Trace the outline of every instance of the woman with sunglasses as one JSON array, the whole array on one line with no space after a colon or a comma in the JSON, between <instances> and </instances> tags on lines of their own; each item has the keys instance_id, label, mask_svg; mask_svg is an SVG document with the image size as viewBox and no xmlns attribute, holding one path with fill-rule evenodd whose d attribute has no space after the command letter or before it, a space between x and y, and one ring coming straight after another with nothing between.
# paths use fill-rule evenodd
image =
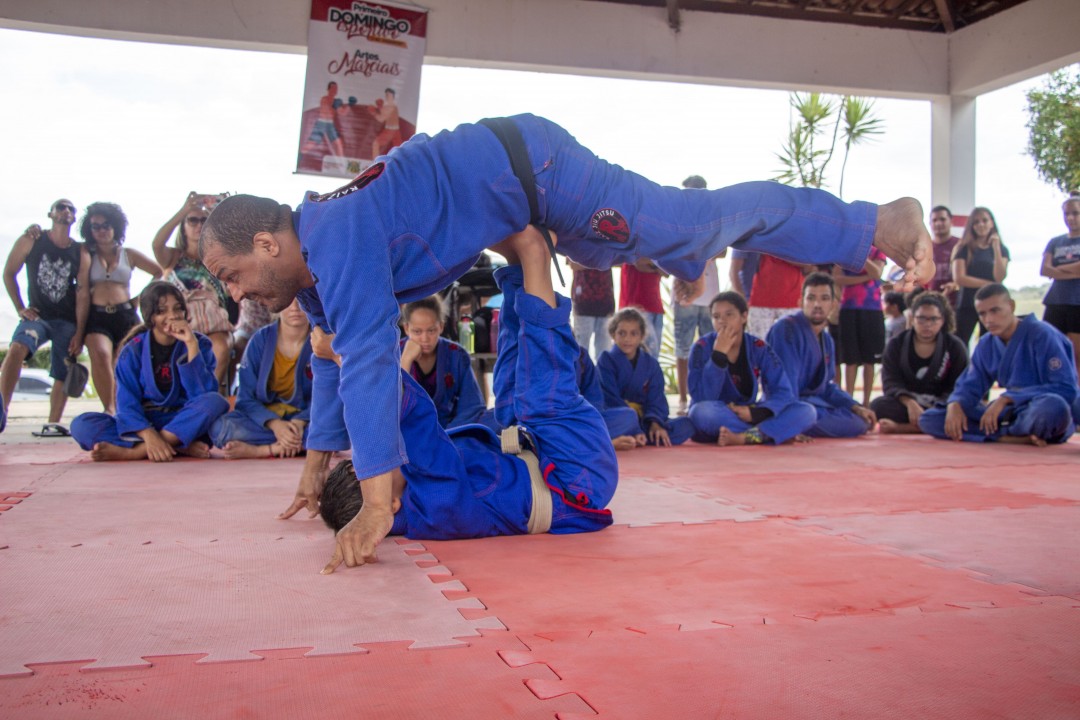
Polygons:
<instances>
[{"instance_id":1,"label":"woman with sunglasses","mask_svg":"<svg viewBox=\"0 0 1080 720\"><path fill-rule=\"evenodd\" d=\"M130 278L135 267L151 275L154 280L160 279L163 271L158 264L139 251L123 247L128 221L119 205L107 202L96 202L88 206L80 227L80 235L85 241L91 260L89 275L91 300L85 342L90 358L93 383L106 414L115 414L115 384L113 370L116 350L120 342L139 321L136 306L130 295Z\"/></svg>"},{"instance_id":2,"label":"woman with sunglasses","mask_svg":"<svg viewBox=\"0 0 1080 720\"><path fill-rule=\"evenodd\" d=\"M193 191L188 196L180 210L161 227L153 241L153 254L164 270L166 280L177 286L183 293L194 331L207 336L211 341L217 363L215 373L220 384L228 371L233 327L228 310L228 297L224 287L198 259L198 240L209 213L220 197L199 194ZM169 247L167 243L173 231L178 229L175 247Z\"/></svg>"},{"instance_id":3,"label":"woman with sunglasses","mask_svg":"<svg viewBox=\"0 0 1080 720\"><path fill-rule=\"evenodd\" d=\"M954 316L952 306L940 292L926 291L909 298L914 326L888 342L883 356L882 377L884 395L873 400L870 406L879 419L879 432L886 434L920 434L919 418L925 410L946 402L958 379L969 363L966 343L953 334Z\"/></svg>"}]
</instances>

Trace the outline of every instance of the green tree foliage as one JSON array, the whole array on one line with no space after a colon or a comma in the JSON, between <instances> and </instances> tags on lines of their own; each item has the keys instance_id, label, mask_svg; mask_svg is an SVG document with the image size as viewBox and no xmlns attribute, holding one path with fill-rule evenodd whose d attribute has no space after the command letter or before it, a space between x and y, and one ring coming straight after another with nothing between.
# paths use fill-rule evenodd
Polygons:
<instances>
[{"instance_id":1,"label":"green tree foliage","mask_svg":"<svg viewBox=\"0 0 1080 720\"><path fill-rule=\"evenodd\" d=\"M1041 179L1066 193L1077 191L1080 187L1080 63L1051 73L1042 87L1029 91L1027 95L1029 120L1027 124L1029 135L1027 150Z\"/></svg>"},{"instance_id":2,"label":"green tree foliage","mask_svg":"<svg viewBox=\"0 0 1080 720\"><path fill-rule=\"evenodd\" d=\"M793 114L788 138L778 156L783 169L776 179L785 184L817 188L824 187L826 180L826 171L838 148L838 142L842 146L843 156L840 173L839 196L843 197L843 186L849 154L853 146L873 139L884 132L884 122L874 115L874 100L852 96L833 96L820 93L792 93L789 98Z\"/></svg>"}]
</instances>

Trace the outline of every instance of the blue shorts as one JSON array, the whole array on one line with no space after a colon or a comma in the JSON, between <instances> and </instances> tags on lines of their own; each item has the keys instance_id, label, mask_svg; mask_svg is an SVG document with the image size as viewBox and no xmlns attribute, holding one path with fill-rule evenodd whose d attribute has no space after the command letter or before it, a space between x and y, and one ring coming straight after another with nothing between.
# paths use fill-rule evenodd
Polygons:
<instances>
[{"instance_id":1,"label":"blue shorts","mask_svg":"<svg viewBox=\"0 0 1080 720\"><path fill-rule=\"evenodd\" d=\"M340 137L333 121L323 120L316 120L308 140L315 142L319 142L325 138L329 143L335 141Z\"/></svg>"},{"instance_id":2,"label":"blue shorts","mask_svg":"<svg viewBox=\"0 0 1080 720\"><path fill-rule=\"evenodd\" d=\"M67 376L67 366L65 361L68 356L68 348L76 329L75 322L58 319L40 320L22 320L16 328L11 343L17 342L26 346L32 356L44 344L51 341L50 377L63 382Z\"/></svg>"}]
</instances>

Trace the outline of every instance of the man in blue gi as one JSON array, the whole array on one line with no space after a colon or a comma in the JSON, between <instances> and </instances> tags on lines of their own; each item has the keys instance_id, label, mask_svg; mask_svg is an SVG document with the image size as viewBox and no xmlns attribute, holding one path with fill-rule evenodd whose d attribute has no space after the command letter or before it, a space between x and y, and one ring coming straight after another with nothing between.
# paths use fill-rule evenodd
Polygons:
<instances>
[{"instance_id":1,"label":"man in blue gi","mask_svg":"<svg viewBox=\"0 0 1080 720\"><path fill-rule=\"evenodd\" d=\"M368 529L354 556L361 564L374 556L374 547L390 527L390 471L408 461L396 418L399 409L398 304L432 294L472 267L482 251L534 224L559 234L561 252L583 265L600 269L646 256L685 281L701 277L705 262L729 245L778 255L795 262L834 263L861 269L873 243L904 268L907 287L929 279L933 271L930 241L918 202L905 198L880 207L862 202L847 204L822 191L761 182L717 190L667 189L596 157L557 125L532 115L466 125L431 137L416 135L340 190L323 195L310 194L297 212L266 198L233 196L216 207L204 228L199 246L203 261L236 298L248 297L278 311L299 295L305 310L319 309L336 335L334 350L342 356L341 384L356 471L380 502L366 501L357 521ZM808 245L805 238L824 238Z\"/></svg>"},{"instance_id":2,"label":"man in blue gi","mask_svg":"<svg viewBox=\"0 0 1080 720\"><path fill-rule=\"evenodd\" d=\"M599 530L612 524L611 512L604 508L613 496L618 478L617 462L601 414L579 394L575 369L579 351L569 323L571 301L554 293L547 262L501 267L495 275L504 296L495 379L506 414L511 412L521 426L504 429L502 444L491 430L481 425L466 425L443 431L430 397L407 372L402 371L401 430L411 460L393 472L391 533L418 539L455 539L531 533L573 533ZM335 532L344 532L368 499L349 463L342 463L331 473L321 499L321 516ZM333 558L322 572L331 573L347 558L340 538ZM546 255L547 249L536 231L518 236Z\"/></svg>"},{"instance_id":3,"label":"man in blue gi","mask_svg":"<svg viewBox=\"0 0 1080 720\"><path fill-rule=\"evenodd\" d=\"M957 441L1030 443L1039 447L1066 442L1074 431L1073 405L1078 394L1076 369L1072 361L1072 347L1067 337L1055 328L1031 315L1020 318L1015 315L1015 303L1004 285L994 283L980 288L975 296L975 307L980 320L989 332L978 341L968 367L958 380L945 408L939 406L928 410L920 417L919 426L928 435ZM995 381L1006 391L988 405L983 399Z\"/></svg>"},{"instance_id":4,"label":"man in blue gi","mask_svg":"<svg viewBox=\"0 0 1080 720\"><path fill-rule=\"evenodd\" d=\"M802 311L778 320L769 331L766 341L780 359L786 373L799 395L799 399L814 406L818 421L805 432L809 437L840 438L855 437L866 433L876 422L874 412L860 405L834 382L835 343L828 331L828 318L836 298L836 286L832 277L824 273L812 273L804 279L802 294Z\"/></svg>"}]
</instances>

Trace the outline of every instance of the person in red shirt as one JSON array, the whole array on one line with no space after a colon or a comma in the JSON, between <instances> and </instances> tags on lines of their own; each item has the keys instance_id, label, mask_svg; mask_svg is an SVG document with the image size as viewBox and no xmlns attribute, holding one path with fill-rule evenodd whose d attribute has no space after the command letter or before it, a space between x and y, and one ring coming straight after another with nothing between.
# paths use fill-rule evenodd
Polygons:
<instances>
[{"instance_id":1,"label":"person in red shirt","mask_svg":"<svg viewBox=\"0 0 1080 720\"><path fill-rule=\"evenodd\" d=\"M663 330L664 308L660 290L661 279L666 276L651 260L641 259L633 264L623 264L621 274L619 308L637 307L645 317L649 330L645 339L645 348L654 358L658 357Z\"/></svg>"},{"instance_id":2,"label":"person in red shirt","mask_svg":"<svg viewBox=\"0 0 1080 720\"><path fill-rule=\"evenodd\" d=\"M762 254L756 275L755 275L749 300L750 305L747 330L753 336L764 338L776 320L800 310L802 285L804 274L802 267L769 255Z\"/></svg>"}]
</instances>

